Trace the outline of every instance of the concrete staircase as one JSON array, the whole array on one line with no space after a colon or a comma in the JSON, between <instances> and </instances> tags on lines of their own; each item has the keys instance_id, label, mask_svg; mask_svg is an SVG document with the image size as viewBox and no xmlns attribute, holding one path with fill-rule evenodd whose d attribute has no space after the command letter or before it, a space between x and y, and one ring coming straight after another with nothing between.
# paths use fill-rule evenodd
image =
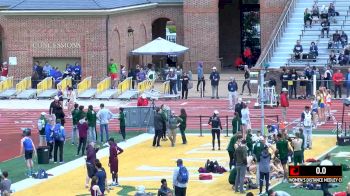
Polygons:
<instances>
[{"instance_id":1,"label":"concrete staircase","mask_svg":"<svg viewBox=\"0 0 350 196\"><path fill-rule=\"evenodd\" d=\"M303 17L305 8L309 8L310 12L314 2L313 0L297 0L295 9L290 18L286 28L269 62L270 68L278 68L288 63L289 66L305 66L308 62L312 66L323 66L327 64L330 52L327 48L328 44L330 38L325 37L323 38L320 37L321 33L321 26L319 21L318 24L313 24L311 29L309 28L304 28L304 21ZM329 35L331 36L337 30L344 30L350 39L350 18L349 14L350 10L350 0L319 0L318 4L320 11L323 4L328 7L329 3L333 2L335 6L336 12L339 12L340 16L334 17L337 22L330 21L331 25ZM319 55L316 62L304 61L289 62L291 56L293 48L296 43L296 40L300 40L303 47L304 53L308 53L311 42L313 41L317 44L319 51Z\"/></svg>"}]
</instances>

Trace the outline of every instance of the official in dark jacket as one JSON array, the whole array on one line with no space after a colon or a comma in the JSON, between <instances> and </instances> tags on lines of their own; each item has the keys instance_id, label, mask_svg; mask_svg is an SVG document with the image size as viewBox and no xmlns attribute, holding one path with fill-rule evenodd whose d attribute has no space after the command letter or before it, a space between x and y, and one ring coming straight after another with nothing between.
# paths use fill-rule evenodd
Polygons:
<instances>
[{"instance_id":1,"label":"official in dark jacket","mask_svg":"<svg viewBox=\"0 0 350 196\"><path fill-rule=\"evenodd\" d=\"M214 112L214 115L209 119L208 123L212 128L212 150L215 150L215 135L217 136L218 144L218 150L220 150L220 133L222 129L221 120L220 122L219 113L216 109Z\"/></svg>"},{"instance_id":2,"label":"official in dark jacket","mask_svg":"<svg viewBox=\"0 0 350 196\"><path fill-rule=\"evenodd\" d=\"M210 78L209 78L211 82L212 92L212 97L210 98L214 99L216 96L217 100L219 98L218 93L218 88L220 79L220 75L217 71L216 67L214 66L212 69L212 73L210 74Z\"/></svg>"},{"instance_id":3,"label":"official in dark jacket","mask_svg":"<svg viewBox=\"0 0 350 196\"><path fill-rule=\"evenodd\" d=\"M153 146L161 147L160 146L160 140L162 135L163 125L165 122L164 123L164 118L162 117L160 108L156 108L156 113L154 115L154 123L155 135L153 141Z\"/></svg>"}]
</instances>

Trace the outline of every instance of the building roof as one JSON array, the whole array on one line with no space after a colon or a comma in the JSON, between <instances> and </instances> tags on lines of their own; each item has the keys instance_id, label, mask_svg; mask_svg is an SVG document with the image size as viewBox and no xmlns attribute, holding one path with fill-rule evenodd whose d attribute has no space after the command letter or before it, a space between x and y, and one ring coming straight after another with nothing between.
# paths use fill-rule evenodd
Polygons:
<instances>
[{"instance_id":1,"label":"building roof","mask_svg":"<svg viewBox=\"0 0 350 196\"><path fill-rule=\"evenodd\" d=\"M14 10L12 11L19 10L98 10L111 9L127 7L141 5L145 4L154 3L153 0L4 0L0 0L0 7L6 7L7 10ZM158 0L161 3L168 0ZM171 2L180 0L170 0ZM156 2L157 0L154 0Z\"/></svg>"}]
</instances>

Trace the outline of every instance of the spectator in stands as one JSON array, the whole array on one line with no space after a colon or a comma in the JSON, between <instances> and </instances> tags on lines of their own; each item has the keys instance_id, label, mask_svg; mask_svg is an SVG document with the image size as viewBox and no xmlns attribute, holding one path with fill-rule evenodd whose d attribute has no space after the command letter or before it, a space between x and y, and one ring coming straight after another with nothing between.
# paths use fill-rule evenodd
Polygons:
<instances>
[{"instance_id":1,"label":"spectator in stands","mask_svg":"<svg viewBox=\"0 0 350 196\"><path fill-rule=\"evenodd\" d=\"M328 20L328 11L325 6L324 4L321 9L321 13L320 16L321 20L325 20L324 19Z\"/></svg>"},{"instance_id":2,"label":"spectator in stands","mask_svg":"<svg viewBox=\"0 0 350 196\"><path fill-rule=\"evenodd\" d=\"M288 90L286 88L282 88L282 91L280 95L280 104L282 108L282 122L287 122L286 120L287 108L289 107L288 94Z\"/></svg>"},{"instance_id":3,"label":"spectator in stands","mask_svg":"<svg viewBox=\"0 0 350 196\"><path fill-rule=\"evenodd\" d=\"M311 12L311 17L314 17L312 18L317 17L318 20L320 16L319 11L319 9L317 4L316 1L312 8L312 12L311 10L312 14Z\"/></svg>"},{"instance_id":4,"label":"spectator in stands","mask_svg":"<svg viewBox=\"0 0 350 196\"><path fill-rule=\"evenodd\" d=\"M198 77L197 88L197 93L199 90L199 88L201 81L203 85L203 89L201 90L205 91L205 82L204 75L203 66L203 62L197 62L198 66L197 67L197 73Z\"/></svg>"},{"instance_id":5,"label":"spectator in stands","mask_svg":"<svg viewBox=\"0 0 350 196\"><path fill-rule=\"evenodd\" d=\"M344 55L344 51L341 51L338 57L338 61L340 65L340 66L347 65L349 61L349 60L348 56Z\"/></svg>"},{"instance_id":6,"label":"spectator in stands","mask_svg":"<svg viewBox=\"0 0 350 196\"><path fill-rule=\"evenodd\" d=\"M47 62L49 61L45 61L45 63L43 67L43 71L46 77L50 76L50 72L52 68L52 66Z\"/></svg>"},{"instance_id":7,"label":"spectator in stands","mask_svg":"<svg viewBox=\"0 0 350 196\"><path fill-rule=\"evenodd\" d=\"M339 68L335 74L333 74L334 90L334 98L337 98L337 91L339 94L339 98L342 98L342 91L341 91L344 78L343 74L342 74L340 69Z\"/></svg>"},{"instance_id":8,"label":"spectator in stands","mask_svg":"<svg viewBox=\"0 0 350 196\"><path fill-rule=\"evenodd\" d=\"M331 16L335 16L336 15L335 8L334 4L332 3L331 2L328 8L328 15Z\"/></svg>"},{"instance_id":9,"label":"spectator in stands","mask_svg":"<svg viewBox=\"0 0 350 196\"><path fill-rule=\"evenodd\" d=\"M338 30L336 30L332 37L333 37L333 41L332 39L333 43L332 47L333 46L332 48L334 49L335 47L336 46L338 50L339 53L339 47L341 43L341 37L339 33L338 34Z\"/></svg>"},{"instance_id":10,"label":"spectator in stands","mask_svg":"<svg viewBox=\"0 0 350 196\"><path fill-rule=\"evenodd\" d=\"M170 70L166 78L166 80L170 82L170 94L174 94L177 95L177 90L176 86L177 80L177 74L176 74L174 69L172 68L170 68Z\"/></svg>"},{"instance_id":11,"label":"spectator in stands","mask_svg":"<svg viewBox=\"0 0 350 196\"><path fill-rule=\"evenodd\" d=\"M301 61L302 58L302 56L303 48L301 44L300 45L300 40L297 40L296 44L293 49L294 54L294 58L297 59L298 57Z\"/></svg>"},{"instance_id":12,"label":"spectator in stands","mask_svg":"<svg viewBox=\"0 0 350 196\"><path fill-rule=\"evenodd\" d=\"M8 76L8 66L7 62L3 62L3 64L1 72L1 76L0 81L1 81L5 80Z\"/></svg>"},{"instance_id":13,"label":"spectator in stands","mask_svg":"<svg viewBox=\"0 0 350 196\"><path fill-rule=\"evenodd\" d=\"M345 47L348 43L348 36L347 35L343 30L340 36L340 40L341 42L342 48L346 48Z\"/></svg>"},{"instance_id":14,"label":"spectator in stands","mask_svg":"<svg viewBox=\"0 0 350 196\"><path fill-rule=\"evenodd\" d=\"M235 66L238 71L240 69L243 64L244 66L244 62L241 55L235 59Z\"/></svg>"},{"instance_id":15,"label":"spectator in stands","mask_svg":"<svg viewBox=\"0 0 350 196\"><path fill-rule=\"evenodd\" d=\"M139 73L138 71L136 78L137 76L137 81L138 83L143 82L146 78L146 73L142 67L141 66Z\"/></svg>"},{"instance_id":16,"label":"spectator in stands","mask_svg":"<svg viewBox=\"0 0 350 196\"><path fill-rule=\"evenodd\" d=\"M323 21L321 23L322 30L321 31L321 38L324 38L324 33L326 30L327 34L327 38L329 38L329 31L330 23L327 19L323 19Z\"/></svg>"},{"instance_id":17,"label":"spectator in stands","mask_svg":"<svg viewBox=\"0 0 350 196\"><path fill-rule=\"evenodd\" d=\"M252 61L252 52L250 48L248 47L246 47L243 54L244 55L245 61L249 68L251 67Z\"/></svg>"},{"instance_id":18,"label":"spectator in stands","mask_svg":"<svg viewBox=\"0 0 350 196\"><path fill-rule=\"evenodd\" d=\"M316 42L311 42L311 44L309 54L314 56L315 57L319 56L318 55L318 48L316 44L314 43Z\"/></svg>"},{"instance_id":19,"label":"spectator in stands","mask_svg":"<svg viewBox=\"0 0 350 196\"><path fill-rule=\"evenodd\" d=\"M307 7L304 12L304 26L306 29L308 25L311 29L312 22L312 18L310 13Z\"/></svg>"},{"instance_id":20,"label":"spectator in stands","mask_svg":"<svg viewBox=\"0 0 350 196\"><path fill-rule=\"evenodd\" d=\"M291 99L294 92L294 94L295 100L297 97L297 85L298 75L295 69L292 69L289 74L289 79L291 80L289 91L289 96Z\"/></svg>"},{"instance_id":21,"label":"spectator in stands","mask_svg":"<svg viewBox=\"0 0 350 196\"><path fill-rule=\"evenodd\" d=\"M284 68L283 66L283 72L280 76L280 79L282 83L282 88L284 88L288 89L288 85L289 75L288 71L285 66Z\"/></svg>"},{"instance_id":22,"label":"spectator in stands","mask_svg":"<svg viewBox=\"0 0 350 196\"><path fill-rule=\"evenodd\" d=\"M62 73L58 68L59 67L54 68L57 69L55 71L55 75L53 75L54 80L55 84L56 87L57 85L62 79L63 74ZM39 72L38 75L40 75ZM39 77L40 79L40 76Z\"/></svg>"},{"instance_id":23,"label":"spectator in stands","mask_svg":"<svg viewBox=\"0 0 350 196\"><path fill-rule=\"evenodd\" d=\"M212 94L211 98L214 99L216 97L218 99L219 99L218 92L218 88L220 79L220 75L215 66L212 69L212 73L211 73L209 78L211 81L212 90Z\"/></svg>"},{"instance_id":24,"label":"spectator in stands","mask_svg":"<svg viewBox=\"0 0 350 196\"><path fill-rule=\"evenodd\" d=\"M334 65L337 64L337 58L335 53L334 50L332 50L330 55L329 56L329 60L330 64Z\"/></svg>"}]
</instances>

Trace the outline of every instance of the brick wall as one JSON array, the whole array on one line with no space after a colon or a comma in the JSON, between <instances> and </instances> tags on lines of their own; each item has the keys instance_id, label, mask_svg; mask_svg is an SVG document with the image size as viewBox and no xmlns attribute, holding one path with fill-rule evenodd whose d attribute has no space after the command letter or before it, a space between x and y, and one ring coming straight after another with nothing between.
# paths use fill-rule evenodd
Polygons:
<instances>
[{"instance_id":1,"label":"brick wall","mask_svg":"<svg viewBox=\"0 0 350 196\"><path fill-rule=\"evenodd\" d=\"M263 49L266 44L267 44L271 34L283 10L288 0L260 0L260 13L261 33L261 48Z\"/></svg>"},{"instance_id":2,"label":"brick wall","mask_svg":"<svg viewBox=\"0 0 350 196\"><path fill-rule=\"evenodd\" d=\"M150 41L152 37L152 22L159 18L167 18L173 21L177 27L177 37L178 43L183 44L183 21L182 6L175 6L171 7L164 7L113 15L109 17L109 22L108 31L106 28L107 16L0 16L0 25L2 29L3 51L4 59L13 56L17 57L18 65L14 67L10 67L9 75L13 75L17 80L31 75L33 62L33 58L38 57L70 57L81 58L82 62L83 76L92 76L96 79L101 79L105 77L107 73L106 66L110 58L124 65L128 65L129 59L129 52L134 48L140 47ZM134 56L134 63L141 63L142 59L144 63L152 61L150 57L144 57ZM56 48L59 43L77 44L81 47L72 47ZM134 32L133 36L128 36L127 30L129 26L133 28ZM107 34L108 36L108 48L107 45ZM49 43L49 47L45 46Z\"/></svg>"}]
</instances>

